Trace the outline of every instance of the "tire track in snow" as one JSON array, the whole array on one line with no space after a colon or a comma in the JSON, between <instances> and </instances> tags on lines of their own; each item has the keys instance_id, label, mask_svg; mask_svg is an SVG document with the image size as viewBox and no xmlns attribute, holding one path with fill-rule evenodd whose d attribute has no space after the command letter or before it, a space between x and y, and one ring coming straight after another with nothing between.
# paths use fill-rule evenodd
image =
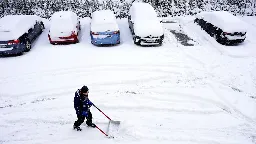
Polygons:
<instances>
[{"instance_id":1,"label":"tire track in snow","mask_svg":"<svg viewBox=\"0 0 256 144\"><path fill-rule=\"evenodd\" d=\"M134 70L134 68L137 72L138 70L143 71L147 71L162 72L168 73L173 71L167 71L162 69L169 68L184 68L179 65L168 64L164 65L123 65L119 64L121 65L111 65L107 66L105 65L91 66L87 67L83 66L79 67L73 67L69 68L55 69L37 72L33 72L29 73L19 74L19 76L14 76L4 77L0 78L0 84L3 83L5 83L9 81L14 82L12 81L17 81L25 79L28 79L29 76L33 78L33 76L38 76L39 74L43 76L51 76L67 75L73 73L77 73L96 72L94 71L99 70L112 71L121 69L124 70ZM188 69L192 69L192 67L187 66L186 68Z\"/></svg>"},{"instance_id":2,"label":"tire track in snow","mask_svg":"<svg viewBox=\"0 0 256 144\"><path fill-rule=\"evenodd\" d=\"M225 46L222 46L222 45L218 43L203 30L202 29L200 30L197 28L195 27L197 26L200 28L199 26L192 22L188 22L191 23L192 27L194 27L194 29L193 30L197 33L193 33L198 35L196 35L200 40L201 41L206 41L205 45L209 45L213 46L222 56L224 54L232 58L248 58L248 56L239 56L233 55L229 53L225 50L224 51ZM232 116L234 111L237 114L235 115L239 115L240 118L245 119L254 125L256 124L256 122L252 119L246 116L240 111L231 105L228 101L223 98L223 96L220 96L218 92L213 87L210 83L207 84L209 84L211 88L220 99L224 101L227 106L224 107L228 108L228 111L230 114L232 110ZM205 72L209 75L210 74L208 69L206 66L206 64L199 59L190 54L186 52L182 49L182 50L185 54L186 55L191 59L198 63L204 68L205 68ZM183 28L184 27L188 24L183 24ZM244 47L243 45L242 47ZM222 49L224 50L221 50Z\"/></svg>"},{"instance_id":3,"label":"tire track in snow","mask_svg":"<svg viewBox=\"0 0 256 144\"><path fill-rule=\"evenodd\" d=\"M183 97L187 99L192 102L202 102L207 104L211 104L217 107L218 108L219 108L223 111L229 114L231 114L229 107L224 104L220 102L216 101L201 97L197 95L190 94L179 92L162 92L151 90L151 91L156 93L158 94L167 95L171 95L176 96ZM161 97L161 98L150 96L152 95L148 95L147 98L148 99L156 100L161 101L171 101L174 99L170 98L165 97L167 98L165 98ZM183 101L182 99L181 101Z\"/></svg>"},{"instance_id":4,"label":"tire track in snow","mask_svg":"<svg viewBox=\"0 0 256 144\"><path fill-rule=\"evenodd\" d=\"M179 22L181 23L183 28L187 27L185 26L193 27L189 29L190 32L193 31L193 35L195 35L198 40L199 37L199 42L204 45L201 46L209 46L206 48L210 48L217 52L221 55L225 54L224 53L223 49L222 51L221 49L221 45L218 43L202 29L201 28L200 26L196 24L192 21L191 21L187 23ZM185 29L187 33L187 31L189 30Z\"/></svg>"},{"instance_id":5,"label":"tire track in snow","mask_svg":"<svg viewBox=\"0 0 256 144\"><path fill-rule=\"evenodd\" d=\"M210 88L211 88L220 99L225 102L232 111L232 114L237 117L243 119L247 121L251 124L255 126L253 127L256 127L256 121L253 119L249 117L244 114L234 106L227 100L225 98L219 91L218 93L218 89L217 91L214 85L213 87L213 85L209 83Z\"/></svg>"}]
</instances>

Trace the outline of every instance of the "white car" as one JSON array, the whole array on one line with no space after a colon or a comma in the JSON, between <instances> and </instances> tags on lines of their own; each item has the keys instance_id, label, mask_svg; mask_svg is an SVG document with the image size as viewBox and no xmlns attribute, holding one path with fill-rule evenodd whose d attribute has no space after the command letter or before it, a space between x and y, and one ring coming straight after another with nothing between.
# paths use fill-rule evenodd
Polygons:
<instances>
[{"instance_id":1,"label":"white car","mask_svg":"<svg viewBox=\"0 0 256 144\"><path fill-rule=\"evenodd\" d=\"M247 33L246 25L244 22L237 17L228 12L224 11L214 11L212 12L202 12L196 15L195 23L196 22L204 30L211 36L215 38L217 42L227 45L236 43L240 43L244 41L246 37L246 31Z\"/></svg>"},{"instance_id":2,"label":"white car","mask_svg":"<svg viewBox=\"0 0 256 144\"><path fill-rule=\"evenodd\" d=\"M69 11L61 11L54 13L51 18L51 23L49 32L48 37L51 44L56 44L73 43L78 43L79 41L79 37L80 25L79 17L73 12Z\"/></svg>"},{"instance_id":3,"label":"white car","mask_svg":"<svg viewBox=\"0 0 256 144\"><path fill-rule=\"evenodd\" d=\"M164 37L164 33L162 25L154 9L150 4L142 2L133 2L131 7L129 11L128 18L129 27L132 33L133 37L134 43L138 45L161 45L163 41Z\"/></svg>"}]
</instances>

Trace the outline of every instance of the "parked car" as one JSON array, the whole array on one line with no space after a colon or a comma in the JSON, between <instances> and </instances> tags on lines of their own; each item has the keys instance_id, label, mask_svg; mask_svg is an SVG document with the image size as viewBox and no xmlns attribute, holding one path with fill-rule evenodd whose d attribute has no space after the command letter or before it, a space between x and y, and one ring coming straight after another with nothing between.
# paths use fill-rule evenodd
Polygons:
<instances>
[{"instance_id":1,"label":"parked car","mask_svg":"<svg viewBox=\"0 0 256 144\"><path fill-rule=\"evenodd\" d=\"M81 29L79 17L73 12L69 11L58 11L60 12L55 12L52 16L50 20L51 22L48 37L51 44L61 44L78 43L79 41L79 32Z\"/></svg>"},{"instance_id":2,"label":"parked car","mask_svg":"<svg viewBox=\"0 0 256 144\"><path fill-rule=\"evenodd\" d=\"M116 18L114 14L111 10L99 10L101 11L96 11L92 13L92 18L90 26L90 30L91 42L92 44L97 45L112 44L112 45L116 44L120 44L120 31L117 23Z\"/></svg>"},{"instance_id":3,"label":"parked car","mask_svg":"<svg viewBox=\"0 0 256 144\"><path fill-rule=\"evenodd\" d=\"M0 55L2 56L15 55L20 55L24 52L27 52L31 50L32 45L31 45L34 40L40 35L45 28L43 23L40 17L33 15L7 15L0 19Z\"/></svg>"},{"instance_id":4,"label":"parked car","mask_svg":"<svg viewBox=\"0 0 256 144\"><path fill-rule=\"evenodd\" d=\"M134 43L138 45L161 45L163 41L164 37L164 34L162 25L154 9L150 4L141 2L133 2L131 7L129 11L128 18L129 27L133 36Z\"/></svg>"},{"instance_id":5,"label":"parked car","mask_svg":"<svg viewBox=\"0 0 256 144\"><path fill-rule=\"evenodd\" d=\"M197 15L195 20L193 21L196 23L211 36L215 38L217 42L222 43L220 44L228 45L238 43L240 43L244 41L246 37L246 31L247 33L246 27L244 22L237 17L228 12L224 11L215 11L211 12L202 12L198 14Z\"/></svg>"}]
</instances>

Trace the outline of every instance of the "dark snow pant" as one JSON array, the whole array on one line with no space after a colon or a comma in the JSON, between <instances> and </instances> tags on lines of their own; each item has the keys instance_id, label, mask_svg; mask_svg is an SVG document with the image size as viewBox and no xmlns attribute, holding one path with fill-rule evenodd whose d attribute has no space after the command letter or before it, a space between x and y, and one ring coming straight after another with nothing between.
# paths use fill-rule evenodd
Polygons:
<instances>
[{"instance_id":1,"label":"dark snow pant","mask_svg":"<svg viewBox=\"0 0 256 144\"><path fill-rule=\"evenodd\" d=\"M74 126L77 127L79 126L84 122L85 118L85 116L81 115L77 115L78 120L76 122L75 120ZM87 119L86 123L89 127L92 123L92 114L89 110L88 117L86 119Z\"/></svg>"}]
</instances>

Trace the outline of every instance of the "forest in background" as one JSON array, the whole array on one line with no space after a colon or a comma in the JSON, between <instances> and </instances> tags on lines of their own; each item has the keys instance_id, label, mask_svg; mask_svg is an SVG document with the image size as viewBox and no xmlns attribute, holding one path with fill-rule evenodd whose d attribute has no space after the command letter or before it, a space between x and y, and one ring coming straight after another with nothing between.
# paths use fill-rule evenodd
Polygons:
<instances>
[{"instance_id":1,"label":"forest in background","mask_svg":"<svg viewBox=\"0 0 256 144\"><path fill-rule=\"evenodd\" d=\"M72 0L0 0L0 18L6 15L15 14L19 14L36 15L40 16L44 18L48 18L55 12L63 10L70 10L76 13L80 17L90 17L91 13L97 10L109 9L115 12L117 18L126 18L131 4L135 0ZM239 15L256 16L256 0L141 0L151 4L155 9L160 17L174 16L193 15L198 13L202 11L207 11L220 10L229 11L235 15Z\"/></svg>"}]
</instances>

